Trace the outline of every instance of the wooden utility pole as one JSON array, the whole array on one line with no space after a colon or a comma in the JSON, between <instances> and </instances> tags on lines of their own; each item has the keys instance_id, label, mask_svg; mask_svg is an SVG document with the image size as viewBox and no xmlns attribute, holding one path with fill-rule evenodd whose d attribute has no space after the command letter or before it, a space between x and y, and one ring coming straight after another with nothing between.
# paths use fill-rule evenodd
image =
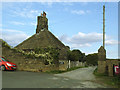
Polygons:
<instances>
[{"instance_id":1,"label":"wooden utility pole","mask_svg":"<svg viewBox=\"0 0 120 90\"><path fill-rule=\"evenodd\" d=\"M103 5L103 46L105 50L105 5Z\"/></svg>"}]
</instances>

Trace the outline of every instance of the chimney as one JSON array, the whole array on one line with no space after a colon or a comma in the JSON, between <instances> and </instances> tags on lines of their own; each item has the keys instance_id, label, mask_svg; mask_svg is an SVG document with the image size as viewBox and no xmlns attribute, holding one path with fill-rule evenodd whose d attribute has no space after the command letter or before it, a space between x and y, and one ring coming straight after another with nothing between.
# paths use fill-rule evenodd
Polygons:
<instances>
[{"instance_id":1,"label":"chimney","mask_svg":"<svg viewBox=\"0 0 120 90\"><path fill-rule=\"evenodd\" d=\"M41 12L41 16L38 16L37 18L37 22L36 35L38 33L43 29L47 29L48 31L48 19L46 18L46 14L43 10L43 15Z\"/></svg>"}]
</instances>

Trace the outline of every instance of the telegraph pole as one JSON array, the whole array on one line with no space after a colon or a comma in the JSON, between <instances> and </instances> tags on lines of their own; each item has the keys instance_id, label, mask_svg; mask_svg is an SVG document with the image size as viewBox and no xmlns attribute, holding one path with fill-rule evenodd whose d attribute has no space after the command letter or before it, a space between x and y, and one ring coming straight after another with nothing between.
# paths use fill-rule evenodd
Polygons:
<instances>
[{"instance_id":1,"label":"telegraph pole","mask_svg":"<svg viewBox=\"0 0 120 90\"><path fill-rule=\"evenodd\" d=\"M105 5L103 5L103 46L105 50Z\"/></svg>"}]
</instances>

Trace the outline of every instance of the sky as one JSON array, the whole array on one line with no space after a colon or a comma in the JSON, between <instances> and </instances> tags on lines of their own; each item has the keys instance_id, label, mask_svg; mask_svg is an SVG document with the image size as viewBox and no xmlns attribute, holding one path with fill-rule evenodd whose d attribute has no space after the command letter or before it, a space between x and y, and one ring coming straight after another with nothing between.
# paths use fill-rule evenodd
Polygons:
<instances>
[{"instance_id":1,"label":"sky","mask_svg":"<svg viewBox=\"0 0 120 90\"><path fill-rule=\"evenodd\" d=\"M103 23L103 5L105 5L105 28L106 38L105 47L107 55L107 58L114 58L114 59L118 58L118 43L119 45L118 38L118 3L116 2L2 2L2 22L0 25L0 31L2 31L2 36L1 38L7 42L7 43L13 47L17 45L34 34L35 34L36 30L37 16L40 16L41 12L44 11L47 13L48 23L48 29L60 40L67 46L69 46L71 50L75 49L79 49L82 52L86 54L97 53L101 45L102 47L102 43Z\"/></svg>"}]
</instances>

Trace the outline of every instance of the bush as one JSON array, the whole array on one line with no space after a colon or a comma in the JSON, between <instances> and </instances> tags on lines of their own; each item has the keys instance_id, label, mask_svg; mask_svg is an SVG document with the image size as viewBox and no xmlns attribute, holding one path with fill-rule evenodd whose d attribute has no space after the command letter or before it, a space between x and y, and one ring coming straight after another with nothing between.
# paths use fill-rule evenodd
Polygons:
<instances>
[{"instance_id":1,"label":"bush","mask_svg":"<svg viewBox=\"0 0 120 90\"><path fill-rule=\"evenodd\" d=\"M84 56L86 55L79 50L71 50L73 51L68 51L68 59L72 61L80 61L85 62L83 61L84 59L83 60Z\"/></svg>"},{"instance_id":2,"label":"bush","mask_svg":"<svg viewBox=\"0 0 120 90\"><path fill-rule=\"evenodd\" d=\"M92 54L88 54L88 55L84 57L85 62L86 60L87 65L95 65L93 66L97 65L98 59L98 54L96 53Z\"/></svg>"},{"instance_id":3,"label":"bush","mask_svg":"<svg viewBox=\"0 0 120 90\"><path fill-rule=\"evenodd\" d=\"M7 48L11 49L11 46L6 43L6 42L1 39L0 40L0 45L1 43L3 47L7 47Z\"/></svg>"}]
</instances>

